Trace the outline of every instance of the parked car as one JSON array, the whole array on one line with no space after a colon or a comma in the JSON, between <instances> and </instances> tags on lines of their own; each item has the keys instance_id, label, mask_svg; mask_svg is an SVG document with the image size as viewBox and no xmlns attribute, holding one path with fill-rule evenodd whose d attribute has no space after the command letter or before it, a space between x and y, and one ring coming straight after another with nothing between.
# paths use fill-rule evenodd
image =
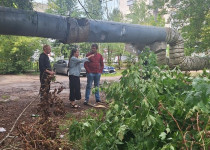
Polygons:
<instances>
[{"instance_id":1,"label":"parked car","mask_svg":"<svg viewBox=\"0 0 210 150\"><path fill-rule=\"evenodd\" d=\"M114 67L110 66L108 66L109 73L116 73L116 71Z\"/></svg>"},{"instance_id":2,"label":"parked car","mask_svg":"<svg viewBox=\"0 0 210 150\"><path fill-rule=\"evenodd\" d=\"M64 74L69 76L69 75L68 60L58 60L58 61L54 63L53 67L53 71L57 74ZM84 63L81 63L81 70L80 75L85 76L86 76L86 71L84 67Z\"/></svg>"},{"instance_id":3,"label":"parked car","mask_svg":"<svg viewBox=\"0 0 210 150\"><path fill-rule=\"evenodd\" d=\"M54 63L53 67L53 71L57 74L64 74L69 75L68 60L58 60L58 61Z\"/></svg>"},{"instance_id":4,"label":"parked car","mask_svg":"<svg viewBox=\"0 0 210 150\"><path fill-rule=\"evenodd\" d=\"M115 73L116 71L114 67L110 66L104 66L103 73Z\"/></svg>"},{"instance_id":5,"label":"parked car","mask_svg":"<svg viewBox=\"0 0 210 150\"><path fill-rule=\"evenodd\" d=\"M81 69L80 76L81 74L84 78L86 75L86 69L84 67L84 63L81 63Z\"/></svg>"},{"instance_id":6,"label":"parked car","mask_svg":"<svg viewBox=\"0 0 210 150\"><path fill-rule=\"evenodd\" d=\"M108 66L104 66L103 71L103 73L106 73L104 74L109 73Z\"/></svg>"}]
</instances>

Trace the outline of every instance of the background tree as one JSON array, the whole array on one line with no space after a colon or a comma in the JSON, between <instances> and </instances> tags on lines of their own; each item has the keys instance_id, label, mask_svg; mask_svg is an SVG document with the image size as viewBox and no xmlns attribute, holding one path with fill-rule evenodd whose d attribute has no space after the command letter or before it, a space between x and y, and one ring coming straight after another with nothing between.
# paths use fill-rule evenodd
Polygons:
<instances>
[{"instance_id":1,"label":"background tree","mask_svg":"<svg viewBox=\"0 0 210 150\"><path fill-rule=\"evenodd\" d=\"M78 7L78 1L76 0L48 0L48 4L49 8L45 11L48 13L56 14L59 15L72 17L77 18L81 16L82 14ZM63 56L67 60L70 54L70 50L74 47L75 47L75 44L64 44L57 40L56 40L52 42L52 51L55 55L55 58Z\"/></svg>"},{"instance_id":2,"label":"background tree","mask_svg":"<svg viewBox=\"0 0 210 150\"><path fill-rule=\"evenodd\" d=\"M0 6L9 7L17 8L20 9L29 10L33 10L32 0L0 0Z\"/></svg>"},{"instance_id":3,"label":"background tree","mask_svg":"<svg viewBox=\"0 0 210 150\"><path fill-rule=\"evenodd\" d=\"M210 47L210 42L209 44L210 38L210 10L207 15L205 17L205 21L206 21L202 28L201 29L201 38L202 44L200 45L200 49L203 51L208 51Z\"/></svg>"},{"instance_id":4,"label":"background tree","mask_svg":"<svg viewBox=\"0 0 210 150\"><path fill-rule=\"evenodd\" d=\"M48 5L49 7L46 12L59 15L65 16L76 17L80 17L81 15L81 11L79 9L77 4L78 4L77 0L48 0Z\"/></svg>"},{"instance_id":5,"label":"background tree","mask_svg":"<svg viewBox=\"0 0 210 150\"><path fill-rule=\"evenodd\" d=\"M158 13L153 13L156 9L146 5L147 4L143 1L135 1L130 11L132 12L126 16L128 22L135 24L147 25L160 26L164 26L165 24L163 17Z\"/></svg>"},{"instance_id":6,"label":"background tree","mask_svg":"<svg viewBox=\"0 0 210 150\"><path fill-rule=\"evenodd\" d=\"M68 59L70 55L70 50L73 48L77 48L79 47L77 43L77 45L75 44L64 44L60 42L57 40L53 42L52 45L53 48L52 51L55 55L55 57L60 57L58 58L63 57L66 59Z\"/></svg>"},{"instance_id":7,"label":"background tree","mask_svg":"<svg viewBox=\"0 0 210 150\"><path fill-rule=\"evenodd\" d=\"M30 69L32 69L32 65L31 58L35 50L42 50L41 45L41 38L33 38L16 36L0 35L0 74L13 73L18 73L25 72ZM33 0L0 0L0 5L6 7L10 7L28 10L33 10L32 1Z\"/></svg>"},{"instance_id":8,"label":"background tree","mask_svg":"<svg viewBox=\"0 0 210 150\"><path fill-rule=\"evenodd\" d=\"M109 12L109 16L107 16L109 21L122 22L123 22L123 15L120 11L120 10L116 8L114 9L113 10L110 14Z\"/></svg>"},{"instance_id":9,"label":"background tree","mask_svg":"<svg viewBox=\"0 0 210 150\"><path fill-rule=\"evenodd\" d=\"M91 47L91 43L80 43L79 46L80 52L80 56L81 54L84 58L88 52L89 52ZM100 47L99 48L100 50Z\"/></svg>"},{"instance_id":10,"label":"background tree","mask_svg":"<svg viewBox=\"0 0 210 150\"><path fill-rule=\"evenodd\" d=\"M210 47L209 39L210 37L209 30L209 19L210 9L209 11L210 5L210 0L181 0L183 1L177 0L170 0L172 1L167 0L163 1L159 0L154 0L153 3L153 7L159 8L162 12L164 14L171 14L171 20L173 27L180 30L184 39L185 39L185 51L188 55L192 53L193 52L201 52L208 51Z\"/></svg>"},{"instance_id":11,"label":"background tree","mask_svg":"<svg viewBox=\"0 0 210 150\"><path fill-rule=\"evenodd\" d=\"M121 56L122 56L126 53L125 50L125 44L123 43L103 43L102 45L101 43L101 47L106 51L106 54L104 54L106 60L108 65L110 65L113 63L111 62L117 61L117 62L116 68L117 66L120 70L122 66ZM107 12L108 15L107 16L108 21L121 22L123 22L123 16L119 9L116 8L111 11L113 12ZM108 11L108 9L105 10ZM117 60L116 59L117 57Z\"/></svg>"},{"instance_id":12,"label":"background tree","mask_svg":"<svg viewBox=\"0 0 210 150\"><path fill-rule=\"evenodd\" d=\"M135 1L131 9L130 10L130 15L129 13L126 17L130 23L131 22L133 24L146 24L147 20L150 15L149 13L148 15L148 10L146 5L145 2L143 2Z\"/></svg>"},{"instance_id":13,"label":"background tree","mask_svg":"<svg viewBox=\"0 0 210 150\"><path fill-rule=\"evenodd\" d=\"M18 73L25 72L29 69L31 69L31 65L32 65L31 61L31 57L36 49L41 49L39 38L18 37L16 37L18 36L0 36L0 72L1 74L10 73Z\"/></svg>"},{"instance_id":14,"label":"background tree","mask_svg":"<svg viewBox=\"0 0 210 150\"><path fill-rule=\"evenodd\" d=\"M85 7L87 12L84 13L84 15L88 18L99 20L102 20L103 18L103 11L102 4L102 0L84 0L84 5L85 3L84 7ZM87 13L88 11L88 15Z\"/></svg>"}]
</instances>

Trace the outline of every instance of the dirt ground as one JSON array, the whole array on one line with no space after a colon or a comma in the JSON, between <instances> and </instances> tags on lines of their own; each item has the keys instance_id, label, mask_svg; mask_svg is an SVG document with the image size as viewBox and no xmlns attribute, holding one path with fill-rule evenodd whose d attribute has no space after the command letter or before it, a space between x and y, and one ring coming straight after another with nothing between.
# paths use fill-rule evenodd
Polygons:
<instances>
[{"instance_id":1,"label":"dirt ground","mask_svg":"<svg viewBox=\"0 0 210 150\"><path fill-rule=\"evenodd\" d=\"M0 142L4 138L11 129L15 121L19 115L28 104L32 101L34 101L27 109L23 114L17 123L17 124L25 122L26 123L30 123L34 121L35 117L32 117L32 114L37 114L37 104L39 103L39 99L38 95L40 86L39 75L0 75L0 128L3 128L7 131L3 132L0 132ZM82 99L76 103L82 107L78 108L79 109L71 108L68 100L69 96L69 80L67 76L61 75L56 75L56 81L61 83L51 83L51 89L59 88L62 84L65 88L59 95L64 102L65 109L67 113L71 113L73 115L80 115L85 110L90 108L90 106L83 105L84 98L85 92L86 81L87 81L86 77L80 77L81 83L81 87ZM105 80L109 82L117 81L121 78L120 77L101 77L101 85ZM90 103L95 105L95 100L94 95L90 95ZM100 92L102 101L105 100L105 96ZM16 134L16 130L14 130L11 135L12 136Z\"/></svg>"}]
</instances>

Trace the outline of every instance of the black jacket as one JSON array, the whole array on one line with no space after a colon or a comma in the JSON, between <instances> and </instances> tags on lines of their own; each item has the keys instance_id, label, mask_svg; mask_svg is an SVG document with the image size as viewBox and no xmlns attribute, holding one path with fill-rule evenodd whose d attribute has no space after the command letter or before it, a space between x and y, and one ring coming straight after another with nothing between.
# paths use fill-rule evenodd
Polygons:
<instances>
[{"instance_id":1,"label":"black jacket","mask_svg":"<svg viewBox=\"0 0 210 150\"><path fill-rule=\"evenodd\" d=\"M51 67L49 58L45 53L41 53L43 54L40 54L39 60L39 64L40 76L40 81L43 76L43 74L46 70L50 70L51 72Z\"/></svg>"}]
</instances>

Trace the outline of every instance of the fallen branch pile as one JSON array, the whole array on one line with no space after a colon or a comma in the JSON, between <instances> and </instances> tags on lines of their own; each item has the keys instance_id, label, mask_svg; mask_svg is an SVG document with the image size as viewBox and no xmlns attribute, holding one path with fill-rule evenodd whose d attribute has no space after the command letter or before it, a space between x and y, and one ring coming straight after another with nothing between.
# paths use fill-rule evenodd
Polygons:
<instances>
[{"instance_id":1,"label":"fallen branch pile","mask_svg":"<svg viewBox=\"0 0 210 150\"><path fill-rule=\"evenodd\" d=\"M62 85L60 88L56 89L55 88L53 92L48 92L48 86L50 86L46 84L50 83L51 77L48 77L45 82L46 85L44 89L40 90L44 90L43 94L40 99L40 103L38 105L38 109L37 109L40 116L33 124L27 124L21 123L18 127L19 136L21 137L23 145L24 145L24 149L29 150L37 149L42 150L60 150L58 149L68 150L71 148L67 147L68 143L64 144L57 136L57 130L59 126L58 126L57 122L49 117L53 114L56 116L65 114L65 110L64 107L63 102L58 96L58 95L64 88Z\"/></svg>"}]
</instances>

